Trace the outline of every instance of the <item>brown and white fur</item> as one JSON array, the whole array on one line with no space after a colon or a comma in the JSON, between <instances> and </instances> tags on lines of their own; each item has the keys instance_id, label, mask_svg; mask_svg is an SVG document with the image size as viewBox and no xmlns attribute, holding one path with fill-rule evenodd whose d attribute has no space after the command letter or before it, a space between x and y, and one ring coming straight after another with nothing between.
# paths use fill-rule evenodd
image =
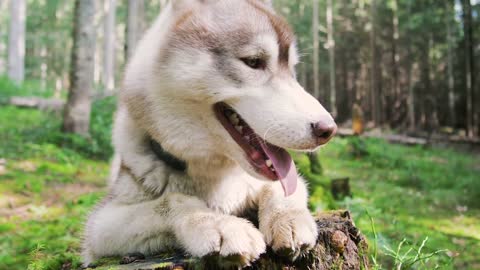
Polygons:
<instances>
[{"instance_id":1,"label":"brown and white fur","mask_svg":"<svg viewBox=\"0 0 480 270\"><path fill-rule=\"evenodd\" d=\"M192 255L199 257L215 253L223 256L238 255L241 264L246 265L258 258L270 246L276 251L286 249L295 251L315 245L317 235L316 225L307 208L307 190L303 179L299 177L297 191L286 198L279 182L265 180L248 163L242 150L215 117L212 106L218 102L227 102L243 117L255 131L271 144L294 150L309 151L326 142L312 134L312 124L321 121L333 122L329 113L296 82L294 68L298 60L294 37L287 24L278 16L267 0L173 0L165 9L140 43L136 53L127 68L113 133L114 146L119 167L111 169L117 171L109 187L109 194L90 216L87 223L83 248L83 260L86 265L102 257L140 253L151 255L172 248L179 248ZM186 173L175 171L157 158L149 146L149 137L160 143L164 149L189 164ZM266 67L261 70L253 69L238 60L257 55L266 61ZM258 228L241 216L252 210L258 212Z\"/></svg>"}]
</instances>

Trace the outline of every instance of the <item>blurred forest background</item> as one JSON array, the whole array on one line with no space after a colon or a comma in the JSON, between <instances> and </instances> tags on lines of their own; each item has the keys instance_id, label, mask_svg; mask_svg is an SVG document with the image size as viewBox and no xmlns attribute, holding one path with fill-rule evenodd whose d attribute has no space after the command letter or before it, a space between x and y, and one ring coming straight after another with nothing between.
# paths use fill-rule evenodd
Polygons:
<instances>
[{"instance_id":1,"label":"blurred forest background","mask_svg":"<svg viewBox=\"0 0 480 270\"><path fill-rule=\"evenodd\" d=\"M315 155L295 155L300 170L310 182L312 211L340 208L351 209L358 226L369 238L373 269L480 269L480 0L274 0L277 10L286 17L295 29L302 59L297 68L299 82L331 111L340 125L339 137ZM112 117L124 67L141 36L166 4L167 0L0 0L0 269L76 269L79 264L79 245L84 217L104 193L109 161L112 151L110 141ZM348 188L336 189L336 183L348 183Z\"/></svg>"}]
</instances>

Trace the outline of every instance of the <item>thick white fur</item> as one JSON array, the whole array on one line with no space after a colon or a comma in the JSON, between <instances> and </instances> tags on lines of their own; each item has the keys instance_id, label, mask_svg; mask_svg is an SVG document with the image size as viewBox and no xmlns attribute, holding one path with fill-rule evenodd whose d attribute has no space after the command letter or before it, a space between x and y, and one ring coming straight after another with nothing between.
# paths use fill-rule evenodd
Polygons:
<instances>
[{"instance_id":1,"label":"thick white fur","mask_svg":"<svg viewBox=\"0 0 480 270\"><path fill-rule=\"evenodd\" d=\"M194 256L202 256L213 253L224 255L240 255L242 265L257 259L269 244L276 250L287 249L296 250L314 245L317 237L316 225L307 208L307 191L303 179L299 177L297 192L286 198L279 182L264 181L250 166L241 150L215 117L211 106L221 100L232 106L257 133L273 144L289 149L312 150L318 146L309 125L330 116L319 103L303 89L289 72L281 72L277 59L279 53L277 37L266 17L261 15L251 16L255 11L245 0L174 0L163 12L141 42L135 55L127 68L123 91L113 133L116 155L109 195L91 215L87 223L83 252L84 263L89 264L101 257L139 252L150 255L169 248L180 248ZM242 48L241 54L255 54L260 47L270 55L267 71L252 70L240 61L233 63L236 73L244 82L240 87L231 82L213 67L213 58L206 49L195 45L170 48L169 39L175 23L188 9L203 14L199 20L211 31L240 24L246 27L261 28L249 44ZM160 142L163 148L188 163L188 173L177 172L158 160L148 145L149 136ZM258 210L259 229L241 216L250 209ZM298 58L293 43L290 49L289 69L293 70ZM167 50L170 54L169 60L160 60Z\"/></svg>"}]
</instances>

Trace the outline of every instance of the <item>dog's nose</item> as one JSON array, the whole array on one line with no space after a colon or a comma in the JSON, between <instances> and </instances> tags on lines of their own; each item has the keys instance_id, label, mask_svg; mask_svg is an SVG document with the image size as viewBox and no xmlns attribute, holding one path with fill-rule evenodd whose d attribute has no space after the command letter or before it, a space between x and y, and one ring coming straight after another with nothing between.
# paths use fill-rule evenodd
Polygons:
<instances>
[{"instance_id":1,"label":"dog's nose","mask_svg":"<svg viewBox=\"0 0 480 270\"><path fill-rule=\"evenodd\" d=\"M317 139L318 144L321 145L326 144L335 134L337 130L337 126L334 121L328 120L324 120L326 121L320 121L316 123L312 123L311 125L313 134Z\"/></svg>"}]
</instances>

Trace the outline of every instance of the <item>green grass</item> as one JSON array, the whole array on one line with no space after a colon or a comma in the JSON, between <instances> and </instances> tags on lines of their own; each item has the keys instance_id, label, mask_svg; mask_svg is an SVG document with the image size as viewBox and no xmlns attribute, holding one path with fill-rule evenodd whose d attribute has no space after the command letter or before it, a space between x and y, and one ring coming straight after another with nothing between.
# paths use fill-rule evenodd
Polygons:
<instances>
[{"instance_id":1,"label":"green grass","mask_svg":"<svg viewBox=\"0 0 480 270\"><path fill-rule=\"evenodd\" d=\"M0 105L2 101L12 96L33 96L47 98L53 97L55 94L55 92L49 88L47 89L43 89L40 82L32 81L26 81L21 85L17 85L7 78L8 77L0 75Z\"/></svg>"},{"instance_id":2,"label":"green grass","mask_svg":"<svg viewBox=\"0 0 480 270\"><path fill-rule=\"evenodd\" d=\"M0 269L61 269L63 264L71 264L74 270L79 264L78 252L84 217L101 196L108 170L107 157L111 155L111 145L101 145L109 139L109 131L96 132L88 141L72 136L66 136L59 133L60 125L59 116L33 110L19 109L12 107L0 107L0 159L4 160L5 165L0 165ZM111 122L105 115L98 116L95 111L91 129L103 125L108 129L109 125L102 122L103 120ZM107 101L103 101L96 104L97 109ZM100 122L97 118L103 118Z\"/></svg>"},{"instance_id":3,"label":"green grass","mask_svg":"<svg viewBox=\"0 0 480 270\"><path fill-rule=\"evenodd\" d=\"M409 147L389 144L381 140L369 139L360 141L354 139L337 139L320 151L320 157L326 176L331 178L350 177L354 196L337 203L337 207L343 207L352 211L357 225L370 239L371 247L378 246L378 268L395 270L403 256L403 267L398 269L460 269L480 269L480 180L479 156L442 149L428 149L421 147ZM421 260L407 267L415 259L416 251L421 248ZM376 232L371 228L375 222Z\"/></svg>"},{"instance_id":4,"label":"green grass","mask_svg":"<svg viewBox=\"0 0 480 270\"><path fill-rule=\"evenodd\" d=\"M447 150L392 145L380 140L336 139L319 153L325 176L309 173L309 160L303 155L296 155L297 166L310 181L311 194L310 205L317 210L342 207L351 210L357 225L369 238L371 258L375 260L374 269L480 269L480 178L480 164L478 156ZM115 100L108 99L96 102L92 115L92 137L88 139L60 134L60 115L12 107L0 107L0 159L5 159L7 165L0 165L0 269L22 270L27 269L60 269L71 264L73 270L78 268L80 241L85 216L102 195L108 170L108 160L112 152L110 141L111 118L115 105ZM350 177L354 196L340 201L334 201L328 191L329 178Z\"/></svg>"}]
</instances>

